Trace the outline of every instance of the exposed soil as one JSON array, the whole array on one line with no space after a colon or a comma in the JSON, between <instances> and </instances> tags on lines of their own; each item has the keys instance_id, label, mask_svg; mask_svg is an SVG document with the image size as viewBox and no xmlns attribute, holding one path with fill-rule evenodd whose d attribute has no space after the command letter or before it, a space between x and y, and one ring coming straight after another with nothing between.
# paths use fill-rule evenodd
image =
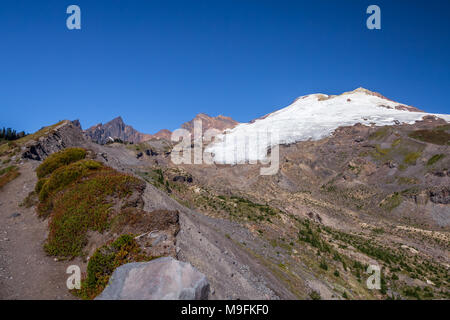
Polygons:
<instances>
[{"instance_id":1,"label":"exposed soil","mask_svg":"<svg viewBox=\"0 0 450 320\"><path fill-rule=\"evenodd\" d=\"M38 162L27 162L20 166L21 175L3 188L0 192L0 299L76 299L73 295L68 292L66 285L66 281L69 275L65 273L68 266L77 263L74 261L55 261L53 257L47 256L43 249L43 244L47 236L47 221L38 218L34 208L26 208L18 206L34 187L37 179L33 170Z\"/></svg>"}]
</instances>

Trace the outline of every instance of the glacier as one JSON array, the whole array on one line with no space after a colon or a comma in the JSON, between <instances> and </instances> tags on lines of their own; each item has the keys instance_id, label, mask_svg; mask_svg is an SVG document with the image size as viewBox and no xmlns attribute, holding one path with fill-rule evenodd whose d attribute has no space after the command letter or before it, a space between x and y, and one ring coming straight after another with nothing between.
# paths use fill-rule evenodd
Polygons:
<instances>
[{"instance_id":1,"label":"glacier","mask_svg":"<svg viewBox=\"0 0 450 320\"><path fill-rule=\"evenodd\" d=\"M223 164L231 164L261 161L265 161L269 149L276 145L292 143L309 140L318 140L331 135L338 127L358 124L381 126L402 123L412 124L426 116L433 115L450 122L450 115L444 114L434 114L423 112L415 112L415 108L396 102L363 88L358 89L336 96L331 96L323 94L314 94L300 97L288 106L250 123L242 123L231 129L225 131L216 137L213 143L208 146L205 151L211 153L215 162Z\"/></svg>"}]
</instances>

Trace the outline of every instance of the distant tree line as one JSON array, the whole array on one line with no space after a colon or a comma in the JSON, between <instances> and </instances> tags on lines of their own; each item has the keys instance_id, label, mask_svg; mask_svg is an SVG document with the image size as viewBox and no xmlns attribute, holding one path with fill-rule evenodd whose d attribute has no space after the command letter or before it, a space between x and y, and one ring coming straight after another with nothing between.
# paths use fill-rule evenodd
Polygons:
<instances>
[{"instance_id":1,"label":"distant tree line","mask_svg":"<svg viewBox=\"0 0 450 320\"><path fill-rule=\"evenodd\" d=\"M10 128L6 128L2 127L4 128L0 130L0 140L6 140L10 141L18 139L23 137L26 135L24 131L19 132L15 132L17 131Z\"/></svg>"}]
</instances>

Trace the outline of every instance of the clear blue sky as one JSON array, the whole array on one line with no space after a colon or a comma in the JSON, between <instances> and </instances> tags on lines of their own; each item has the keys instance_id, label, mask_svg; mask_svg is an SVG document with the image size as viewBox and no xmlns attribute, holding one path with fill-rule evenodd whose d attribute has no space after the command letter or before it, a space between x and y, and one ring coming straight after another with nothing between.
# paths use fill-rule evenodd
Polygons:
<instances>
[{"instance_id":1,"label":"clear blue sky","mask_svg":"<svg viewBox=\"0 0 450 320\"><path fill-rule=\"evenodd\" d=\"M31 132L62 119L80 119L84 128L120 115L126 122L142 132L153 133L162 128L174 129L200 112L228 115L241 122L248 121L287 105L299 96L318 92L336 94L363 86L398 101L415 106L429 112L450 113L450 1L442 0L413 1L347 0L288 1L242 0L127 1L77 0L32 1L2 0L0 4L0 125ZM82 30L72 32L66 28L66 7L71 4L79 5L82 12ZM366 7L374 3L381 7L382 30L371 31L366 28Z\"/></svg>"}]
</instances>

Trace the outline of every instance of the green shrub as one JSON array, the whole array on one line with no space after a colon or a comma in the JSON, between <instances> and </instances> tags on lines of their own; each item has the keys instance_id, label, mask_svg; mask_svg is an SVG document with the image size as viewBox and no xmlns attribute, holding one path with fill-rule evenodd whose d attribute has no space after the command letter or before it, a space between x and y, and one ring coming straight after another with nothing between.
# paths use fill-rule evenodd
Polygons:
<instances>
[{"instance_id":1,"label":"green shrub","mask_svg":"<svg viewBox=\"0 0 450 320\"><path fill-rule=\"evenodd\" d=\"M367 255L383 261L389 264L392 262L398 262L400 258L393 252L390 249L386 248L367 242L368 243L355 244L355 247L361 252Z\"/></svg>"},{"instance_id":2,"label":"green shrub","mask_svg":"<svg viewBox=\"0 0 450 320\"><path fill-rule=\"evenodd\" d=\"M437 155L433 155L427 162L427 166L431 166L437 162L445 157L445 155L443 154L435 154Z\"/></svg>"},{"instance_id":3,"label":"green shrub","mask_svg":"<svg viewBox=\"0 0 450 320\"><path fill-rule=\"evenodd\" d=\"M391 132L391 128L388 126L384 126L380 128L376 130L376 131L369 135L369 139L379 140L384 138L388 136Z\"/></svg>"},{"instance_id":4,"label":"green shrub","mask_svg":"<svg viewBox=\"0 0 450 320\"><path fill-rule=\"evenodd\" d=\"M14 166L10 166L6 168L0 170L0 189L4 187L5 185L19 176L20 174L18 167Z\"/></svg>"},{"instance_id":5,"label":"green shrub","mask_svg":"<svg viewBox=\"0 0 450 320\"><path fill-rule=\"evenodd\" d=\"M406 287L403 291L403 292L405 296L415 298L419 300L421 299L421 291L420 287Z\"/></svg>"},{"instance_id":6,"label":"green shrub","mask_svg":"<svg viewBox=\"0 0 450 320\"><path fill-rule=\"evenodd\" d=\"M55 170L62 166L64 166L77 161L85 158L86 154L86 150L79 148L69 148L62 151L52 154L42 162L42 164L36 169L36 173L38 178L43 178L50 174Z\"/></svg>"},{"instance_id":7,"label":"green shrub","mask_svg":"<svg viewBox=\"0 0 450 320\"><path fill-rule=\"evenodd\" d=\"M36 171L40 177L34 189L39 196L38 212L40 216L50 215L49 228L49 234L44 248L48 254L65 257L72 257L82 255L82 251L87 242L87 232L90 230L102 232L110 227L111 219L111 210L116 204L136 191L145 189L145 183L137 178L120 173L95 161L79 159L85 157L86 150L78 148L71 148L56 153L47 158Z\"/></svg>"},{"instance_id":8,"label":"green shrub","mask_svg":"<svg viewBox=\"0 0 450 320\"><path fill-rule=\"evenodd\" d=\"M402 140L399 138L396 139L392 142L391 147L395 147L400 144Z\"/></svg>"},{"instance_id":9,"label":"green shrub","mask_svg":"<svg viewBox=\"0 0 450 320\"><path fill-rule=\"evenodd\" d=\"M313 300L321 300L321 295L316 291L312 291L310 294L310 298Z\"/></svg>"},{"instance_id":10,"label":"green shrub","mask_svg":"<svg viewBox=\"0 0 450 320\"><path fill-rule=\"evenodd\" d=\"M39 179L35 186L35 190L36 194L39 194L42 189L43 185L48 181L48 178L43 178Z\"/></svg>"},{"instance_id":11,"label":"green shrub","mask_svg":"<svg viewBox=\"0 0 450 320\"><path fill-rule=\"evenodd\" d=\"M134 177L122 174L111 169L107 170L102 170L92 175L87 179L72 185L65 190L52 195L51 200L40 204L43 208L37 208L41 211L51 209L51 220L49 224L49 233L47 241L44 247L47 253L51 255L70 257L81 255L83 247L87 244L87 231L90 230L101 232L105 231L109 226L110 218L110 211L115 202L114 199L121 199L132 194L133 191L143 188L143 182Z\"/></svg>"},{"instance_id":12,"label":"green shrub","mask_svg":"<svg viewBox=\"0 0 450 320\"><path fill-rule=\"evenodd\" d=\"M81 289L73 292L84 299L92 299L100 293L101 293L108 283L110 277L115 269L120 266L127 263L134 262L150 261L154 258L143 254L142 251L132 235L126 234L122 235L109 245L105 245L96 250L96 251L90 259L87 268L87 275L81 284Z\"/></svg>"},{"instance_id":13,"label":"green shrub","mask_svg":"<svg viewBox=\"0 0 450 320\"><path fill-rule=\"evenodd\" d=\"M375 234L384 234L385 232L386 231L382 228L375 228L371 231Z\"/></svg>"},{"instance_id":14,"label":"green shrub","mask_svg":"<svg viewBox=\"0 0 450 320\"><path fill-rule=\"evenodd\" d=\"M1 176L9 172L16 170L18 168L15 166L8 166L8 167L1 169L0 170L0 176Z\"/></svg>"},{"instance_id":15,"label":"green shrub","mask_svg":"<svg viewBox=\"0 0 450 320\"><path fill-rule=\"evenodd\" d=\"M303 221L299 230L298 237L299 241L302 241L308 243L312 246L319 249L319 251L324 252L330 252L330 248L328 244L324 241L322 239L318 230L313 227L308 220L304 220L306 221Z\"/></svg>"},{"instance_id":16,"label":"green shrub","mask_svg":"<svg viewBox=\"0 0 450 320\"><path fill-rule=\"evenodd\" d=\"M320 263L320 265L319 265L321 269L326 270L328 270L328 266L326 262L327 261L322 260Z\"/></svg>"},{"instance_id":17,"label":"green shrub","mask_svg":"<svg viewBox=\"0 0 450 320\"><path fill-rule=\"evenodd\" d=\"M417 160L421 155L421 152L411 152L407 154L406 154L403 161L406 164L411 164L415 165Z\"/></svg>"},{"instance_id":18,"label":"green shrub","mask_svg":"<svg viewBox=\"0 0 450 320\"><path fill-rule=\"evenodd\" d=\"M49 178L44 178L40 179L45 181L40 188L39 195L39 201L45 201L51 192L57 191L67 186L78 179L83 177L87 175L91 172L104 167L101 163L91 160L81 160L59 168L54 171Z\"/></svg>"},{"instance_id":19,"label":"green shrub","mask_svg":"<svg viewBox=\"0 0 450 320\"><path fill-rule=\"evenodd\" d=\"M402 201L402 196L397 192L396 192L384 199L382 203L380 203L380 207L381 207L387 210L387 211L391 211L400 205Z\"/></svg>"}]
</instances>

